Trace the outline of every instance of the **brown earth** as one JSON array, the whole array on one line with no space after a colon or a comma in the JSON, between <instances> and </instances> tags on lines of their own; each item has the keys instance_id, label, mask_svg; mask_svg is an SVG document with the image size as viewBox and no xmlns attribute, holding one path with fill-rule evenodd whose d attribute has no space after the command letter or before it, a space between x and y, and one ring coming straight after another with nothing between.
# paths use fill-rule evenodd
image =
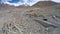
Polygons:
<instances>
[{"instance_id":1,"label":"brown earth","mask_svg":"<svg viewBox=\"0 0 60 34\"><path fill-rule=\"evenodd\" d=\"M50 7L54 5L58 4L58 3L51 1L41 1L32 6L35 7Z\"/></svg>"},{"instance_id":2,"label":"brown earth","mask_svg":"<svg viewBox=\"0 0 60 34\"><path fill-rule=\"evenodd\" d=\"M60 9L59 8L56 8L57 6L59 6L59 5L57 5L57 3L49 1L48 2L44 1L42 4L43 4L43 7L45 7L45 8L37 8L40 7L40 3L37 5L37 7L34 6L34 7L26 7L24 6L24 7L21 7L19 6L19 7L8 6L8 5L5 6L3 5L3 6L0 6L1 8L0 8L0 22L1 24L0 24L0 29L2 29L4 34L47 34L48 33L50 34L50 32L48 32L44 26L48 26L49 27L51 25L45 24L43 22L37 22L33 18L36 18L36 19L39 18L40 19L41 18L41 19L44 19L45 18L49 20L55 20L55 18L53 16L56 16L56 15L60 17ZM40 24L40 23L43 23L43 24ZM55 8L53 7L56 6ZM46 2L46 4L44 2ZM48 6L48 8L46 8ZM50 6L52 6L51 8ZM52 27L51 29L53 29ZM47 6L46 5L47 4ZM53 5L55 5L53 6ZM45 25L43 26L43 25ZM47 3L48 3L48 4Z\"/></svg>"}]
</instances>

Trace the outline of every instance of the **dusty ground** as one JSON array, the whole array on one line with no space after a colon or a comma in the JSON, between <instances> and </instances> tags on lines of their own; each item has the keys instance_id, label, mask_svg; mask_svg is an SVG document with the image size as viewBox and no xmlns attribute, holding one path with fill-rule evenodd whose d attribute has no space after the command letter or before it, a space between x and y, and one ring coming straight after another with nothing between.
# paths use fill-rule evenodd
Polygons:
<instances>
[{"instance_id":1,"label":"dusty ground","mask_svg":"<svg viewBox=\"0 0 60 34\"><path fill-rule=\"evenodd\" d=\"M41 34L44 34L44 27L38 23L37 23L31 19L29 19L28 17L25 16L25 12L33 9L33 8L29 9L29 8L27 9L27 8L20 8L18 9L18 8L14 8L14 9L5 9L5 10L3 10L2 9L0 10L0 14L2 14L0 15L1 17L0 17L1 19L0 19L0 22L1 24L0 24L0 28L2 28L3 27L3 29L7 30L4 27L6 27L6 24L9 24L9 23L15 23L15 25L19 24L18 27L21 27L21 31L20 34L31 34L32 33L32 34L38 34L41 33ZM12 27L14 27L13 25ZM42 31L40 32L40 30ZM3 26L5 26L3 27ZM36 8L37 9L37 8ZM10 26L9 26L10 27ZM9 29L8 30L9 30ZM12 31L13 32L13 31ZM11 33L10 34L11 34ZM15 33L16 34L16 33ZM18 34L19 34L19 33Z\"/></svg>"},{"instance_id":2,"label":"dusty ground","mask_svg":"<svg viewBox=\"0 0 60 34\"><path fill-rule=\"evenodd\" d=\"M1 30L3 26L3 30L7 30L3 33L5 34L6 32L10 32L7 34L11 33L9 34L46 34L45 27L39 23L33 20L32 17L34 17L44 19L45 18L49 20L55 20L55 19L51 17L54 15L56 15L60 17L60 9L54 8L36 8L31 7L27 8L7 8L9 9L5 8L0 8L0 21L1 25L0 23L0 28ZM60 19L60 18L59 17L59 19ZM59 22L59 24L60 24L60 23ZM17 28L17 29L16 30L16 28Z\"/></svg>"}]
</instances>

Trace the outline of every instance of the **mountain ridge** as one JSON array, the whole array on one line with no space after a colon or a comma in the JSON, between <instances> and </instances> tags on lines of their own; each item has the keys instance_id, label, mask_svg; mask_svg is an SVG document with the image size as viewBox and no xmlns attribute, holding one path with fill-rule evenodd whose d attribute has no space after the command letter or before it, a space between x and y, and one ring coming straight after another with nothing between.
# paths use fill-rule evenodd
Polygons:
<instances>
[{"instance_id":1,"label":"mountain ridge","mask_svg":"<svg viewBox=\"0 0 60 34\"><path fill-rule=\"evenodd\" d=\"M58 3L51 1L40 1L38 2L31 7L48 7L53 6L57 4L58 4Z\"/></svg>"}]
</instances>

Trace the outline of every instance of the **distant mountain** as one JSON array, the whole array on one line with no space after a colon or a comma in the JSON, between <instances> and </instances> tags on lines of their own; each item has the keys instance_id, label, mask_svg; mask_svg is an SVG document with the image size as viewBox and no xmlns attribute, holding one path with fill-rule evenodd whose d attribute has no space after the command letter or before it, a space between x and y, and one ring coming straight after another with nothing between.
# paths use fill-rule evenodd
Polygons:
<instances>
[{"instance_id":1,"label":"distant mountain","mask_svg":"<svg viewBox=\"0 0 60 34\"><path fill-rule=\"evenodd\" d=\"M25 3L29 5L30 6L31 6L39 1L40 0L5 0L0 2L11 5L16 5L14 6L18 5L17 6L25 4Z\"/></svg>"},{"instance_id":2,"label":"distant mountain","mask_svg":"<svg viewBox=\"0 0 60 34\"><path fill-rule=\"evenodd\" d=\"M16 6L7 4L0 4L0 10L3 9L3 10L13 8L22 8L31 7L29 5L25 6L25 5Z\"/></svg>"},{"instance_id":3,"label":"distant mountain","mask_svg":"<svg viewBox=\"0 0 60 34\"><path fill-rule=\"evenodd\" d=\"M58 3L51 1L39 1L39 2L33 5L33 7L48 7L58 4Z\"/></svg>"},{"instance_id":4,"label":"distant mountain","mask_svg":"<svg viewBox=\"0 0 60 34\"><path fill-rule=\"evenodd\" d=\"M37 8L42 7L51 7L56 8L54 7L58 8L57 7L59 8L60 7L60 3L58 3L51 1L40 1L38 2L31 7L39 7ZM23 4L24 5L17 6L6 4L0 4L0 8L4 8L2 9L7 8L5 9L12 8L23 8L30 7L28 4L27 6Z\"/></svg>"},{"instance_id":5,"label":"distant mountain","mask_svg":"<svg viewBox=\"0 0 60 34\"><path fill-rule=\"evenodd\" d=\"M15 7L7 4L0 4L0 10L11 9L9 8L13 8Z\"/></svg>"}]
</instances>

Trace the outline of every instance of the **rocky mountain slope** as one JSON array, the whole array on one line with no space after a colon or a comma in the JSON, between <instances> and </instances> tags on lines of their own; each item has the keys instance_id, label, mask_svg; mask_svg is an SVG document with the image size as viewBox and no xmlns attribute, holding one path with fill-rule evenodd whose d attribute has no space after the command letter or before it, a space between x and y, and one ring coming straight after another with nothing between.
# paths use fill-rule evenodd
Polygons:
<instances>
[{"instance_id":1,"label":"rocky mountain slope","mask_svg":"<svg viewBox=\"0 0 60 34\"><path fill-rule=\"evenodd\" d=\"M41 1L32 6L35 7L48 7L58 4L58 3L51 1Z\"/></svg>"},{"instance_id":2,"label":"rocky mountain slope","mask_svg":"<svg viewBox=\"0 0 60 34\"><path fill-rule=\"evenodd\" d=\"M53 30L54 29L58 27L60 27L59 23L60 25L60 9L58 8L59 9L55 8L60 5L58 5L58 4L54 2L54 3L50 1L49 2L45 2L47 3L45 4L44 5L45 0L43 3L43 7L45 7L45 8L37 8L41 6L37 6L41 4L39 3L38 5L36 4L37 7L33 6L35 7L24 7L26 6L22 7L18 6L19 7L9 6L8 5L4 6L6 5L0 6L1 7L0 10L0 29L2 29L3 33L4 34L47 34L47 33L51 34L51 33ZM45 23L45 21L48 22L54 22L52 24L48 23ZM41 20L43 21L39 21L39 19ZM46 7L46 4L48 5ZM56 7L54 8L55 5ZM47 7L48 6L48 8L46 8ZM50 4L48 4L48 3L49 3ZM56 22L56 23L55 24L55 22Z\"/></svg>"}]
</instances>

